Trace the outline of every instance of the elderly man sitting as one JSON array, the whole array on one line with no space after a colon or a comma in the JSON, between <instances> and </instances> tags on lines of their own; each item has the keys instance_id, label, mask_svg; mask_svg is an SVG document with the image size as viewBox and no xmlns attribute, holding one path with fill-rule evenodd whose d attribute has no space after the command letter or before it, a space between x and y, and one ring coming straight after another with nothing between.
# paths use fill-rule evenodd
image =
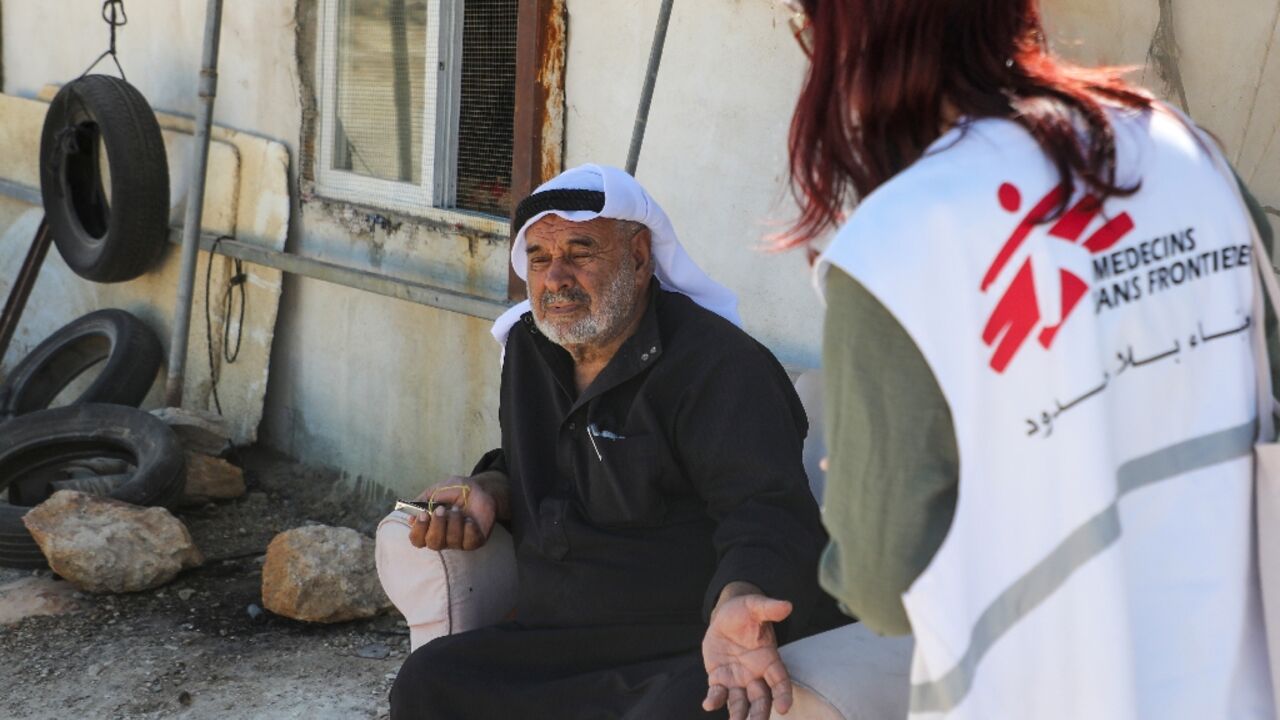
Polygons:
<instances>
[{"instance_id":1,"label":"elderly man sitting","mask_svg":"<svg viewBox=\"0 0 1280 720\"><path fill-rule=\"evenodd\" d=\"M502 447L486 455L470 477L447 480L423 494L447 505L415 518L409 539L417 547L472 550L484 544L496 522L510 523L519 577L513 621L434 640L409 656L391 690L391 717L406 718L705 718L720 715L767 718L771 704L785 712L793 691L776 645L830 626L829 603L816 587L817 558L826 541L800 458L808 421L787 376L770 352L736 326L736 297L702 273L683 252L664 213L634 179L618 169L587 165L559 175L520 203L514 217L513 266L528 283L530 300L499 318L493 332L505 348L500 411Z\"/></svg>"}]
</instances>

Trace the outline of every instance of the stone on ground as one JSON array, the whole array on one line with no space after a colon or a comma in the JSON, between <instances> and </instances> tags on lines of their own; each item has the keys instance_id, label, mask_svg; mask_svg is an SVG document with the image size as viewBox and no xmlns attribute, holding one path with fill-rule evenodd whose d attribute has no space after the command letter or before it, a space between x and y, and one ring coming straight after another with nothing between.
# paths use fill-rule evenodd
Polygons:
<instances>
[{"instance_id":1,"label":"stone on ground","mask_svg":"<svg viewBox=\"0 0 1280 720\"><path fill-rule=\"evenodd\" d=\"M263 569L263 603L265 608L279 615L303 621L329 623L372 617L392 607L377 578L374 557L374 541L349 528L316 525L297 528L278 534L269 544Z\"/></svg>"},{"instance_id":2,"label":"stone on ground","mask_svg":"<svg viewBox=\"0 0 1280 720\"><path fill-rule=\"evenodd\" d=\"M188 409L167 407L150 411L157 417L166 423L175 432L184 448L188 450L215 456L219 456L230 447L231 426L226 418L213 413Z\"/></svg>"},{"instance_id":3,"label":"stone on ground","mask_svg":"<svg viewBox=\"0 0 1280 720\"><path fill-rule=\"evenodd\" d=\"M243 471L225 460L197 452L187 451L185 455L186 459L186 477L182 504L188 506L201 505L214 500L222 500L238 498L244 495L246 490Z\"/></svg>"},{"instance_id":4,"label":"stone on ground","mask_svg":"<svg viewBox=\"0 0 1280 720\"><path fill-rule=\"evenodd\" d=\"M143 508L118 501L75 491L62 490L27 513L23 520L54 571L83 590L93 592L133 592L155 588L170 581L182 570L200 565L205 561L184 524L162 507Z\"/></svg>"}]
</instances>

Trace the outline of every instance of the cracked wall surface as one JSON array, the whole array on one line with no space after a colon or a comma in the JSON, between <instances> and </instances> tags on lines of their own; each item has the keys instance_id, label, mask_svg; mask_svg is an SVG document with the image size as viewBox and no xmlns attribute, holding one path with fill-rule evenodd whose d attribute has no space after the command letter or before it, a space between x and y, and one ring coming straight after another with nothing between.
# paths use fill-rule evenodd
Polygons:
<instances>
[{"instance_id":1,"label":"cracked wall surface","mask_svg":"<svg viewBox=\"0 0 1280 720\"><path fill-rule=\"evenodd\" d=\"M1135 66L1134 79L1189 112L1194 120L1220 138L1237 171L1271 215L1273 227L1280 228L1280 85L1280 0L1225 0L1209 3L1193 0L1043 0L1047 30L1055 50L1080 62Z\"/></svg>"}]
</instances>

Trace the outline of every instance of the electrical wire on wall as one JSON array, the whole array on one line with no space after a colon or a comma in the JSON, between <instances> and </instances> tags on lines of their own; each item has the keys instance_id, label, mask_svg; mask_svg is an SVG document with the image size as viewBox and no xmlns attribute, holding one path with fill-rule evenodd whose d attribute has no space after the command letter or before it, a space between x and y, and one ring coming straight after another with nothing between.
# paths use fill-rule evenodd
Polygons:
<instances>
[{"instance_id":1,"label":"electrical wire on wall","mask_svg":"<svg viewBox=\"0 0 1280 720\"><path fill-rule=\"evenodd\" d=\"M228 364L235 363L240 353L247 296L245 286L247 279L242 260L232 257L234 271L227 283L222 300L223 329L221 341L222 359ZM216 410L219 415L223 414L218 393L218 385L220 370L215 362L210 305L212 269L219 244L224 240L232 240L231 236L221 236L215 239L210 249L210 256L206 267L205 308L207 353L212 396ZM235 327L234 348L232 348L231 326L230 319L234 301L234 292L239 289L239 312Z\"/></svg>"}]
</instances>

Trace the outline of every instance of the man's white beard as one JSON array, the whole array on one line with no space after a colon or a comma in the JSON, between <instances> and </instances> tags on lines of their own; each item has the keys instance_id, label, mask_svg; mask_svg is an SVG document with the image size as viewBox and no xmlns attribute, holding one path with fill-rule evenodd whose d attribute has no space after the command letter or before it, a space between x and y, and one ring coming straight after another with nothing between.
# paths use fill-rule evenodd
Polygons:
<instances>
[{"instance_id":1,"label":"man's white beard","mask_svg":"<svg viewBox=\"0 0 1280 720\"><path fill-rule=\"evenodd\" d=\"M563 347L571 345L591 345L609 340L622 329L621 325L627 320L636 301L635 260L628 254L622 261L617 271L597 298L592 298L579 288L558 292L545 291L533 308L533 316L538 329L552 342ZM547 305L566 301L589 302L587 315L559 324L546 320L544 313Z\"/></svg>"}]
</instances>

